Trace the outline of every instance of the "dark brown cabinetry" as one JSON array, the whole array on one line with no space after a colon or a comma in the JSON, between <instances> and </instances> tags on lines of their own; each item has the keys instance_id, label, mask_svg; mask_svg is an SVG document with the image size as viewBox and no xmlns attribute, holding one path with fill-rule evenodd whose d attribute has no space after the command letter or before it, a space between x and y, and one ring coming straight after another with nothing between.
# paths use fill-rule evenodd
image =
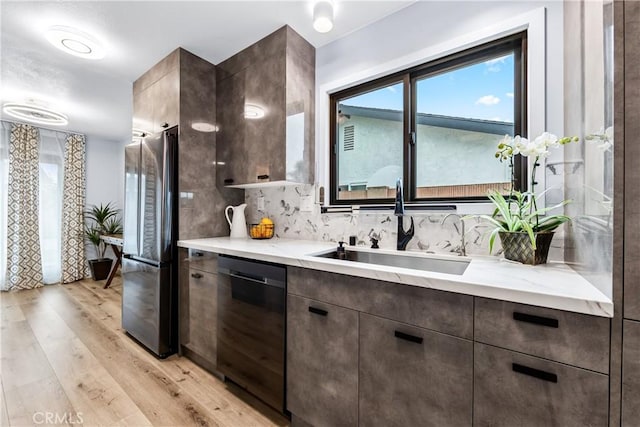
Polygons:
<instances>
[{"instance_id":1,"label":"dark brown cabinetry","mask_svg":"<svg viewBox=\"0 0 640 427\"><path fill-rule=\"evenodd\" d=\"M220 236L228 234L228 227L224 219L224 209L228 204L237 205L245 199L242 191L225 189L223 185L216 182L216 159L217 139L216 132L202 132L192 126L197 122L204 122L214 126L216 122L216 66L179 47L137 79L133 85L133 129L147 134L160 132L166 128L178 125L179 136L178 151L179 211L179 227L178 238L182 240L189 239Z\"/></svg>"},{"instance_id":2,"label":"dark brown cabinetry","mask_svg":"<svg viewBox=\"0 0 640 427\"><path fill-rule=\"evenodd\" d=\"M608 376L598 373L475 342L474 369L474 405L473 410L474 426L532 426L608 426Z\"/></svg>"},{"instance_id":3,"label":"dark brown cabinetry","mask_svg":"<svg viewBox=\"0 0 640 427\"><path fill-rule=\"evenodd\" d=\"M315 426L378 425L471 425L473 350L471 341L436 331L471 337L473 330L473 297L362 278L293 267L288 267L287 408L296 419Z\"/></svg>"},{"instance_id":4,"label":"dark brown cabinetry","mask_svg":"<svg viewBox=\"0 0 640 427\"><path fill-rule=\"evenodd\" d=\"M133 128L142 131L147 134L159 132L166 128L172 127L179 124L180 90L180 76L178 67L179 63L180 50L176 50L153 68L142 76L134 83L133 100Z\"/></svg>"},{"instance_id":5,"label":"dark brown cabinetry","mask_svg":"<svg viewBox=\"0 0 640 427\"><path fill-rule=\"evenodd\" d=\"M208 370L215 372L216 366L217 297L218 290L217 261L217 254L190 249L189 251L182 249L180 263L180 304L179 308L180 344L181 353L187 356Z\"/></svg>"},{"instance_id":6,"label":"dark brown cabinetry","mask_svg":"<svg viewBox=\"0 0 640 427\"><path fill-rule=\"evenodd\" d=\"M288 271L289 277L288 289L291 293L334 304L429 329L465 338L473 338L473 297L471 296L413 286L404 285L352 276L290 267Z\"/></svg>"},{"instance_id":7,"label":"dark brown cabinetry","mask_svg":"<svg viewBox=\"0 0 640 427\"><path fill-rule=\"evenodd\" d=\"M640 322L628 320L624 320L623 327L623 363L622 370L623 374L622 385L622 426L636 426L640 420Z\"/></svg>"},{"instance_id":8,"label":"dark brown cabinetry","mask_svg":"<svg viewBox=\"0 0 640 427\"><path fill-rule=\"evenodd\" d=\"M228 185L240 185L286 181L313 183L314 169L315 48L289 27L285 26L218 65L217 94L217 103L219 131L217 136L219 143L217 177L219 182Z\"/></svg>"},{"instance_id":9,"label":"dark brown cabinetry","mask_svg":"<svg viewBox=\"0 0 640 427\"><path fill-rule=\"evenodd\" d=\"M610 322L608 318L594 316L483 298L476 298L475 307L475 340L481 342L553 360L608 374L609 366L609 344Z\"/></svg>"},{"instance_id":10,"label":"dark brown cabinetry","mask_svg":"<svg viewBox=\"0 0 640 427\"><path fill-rule=\"evenodd\" d=\"M537 426L546 425L579 426L607 426L609 382L608 369L610 319L369 279L294 267L288 267L288 353L287 403L294 421L313 425L414 426L465 426ZM625 387L630 417L637 417L636 383L631 381ZM640 345L628 348L630 375L634 375Z\"/></svg>"},{"instance_id":11,"label":"dark brown cabinetry","mask_svg":"<svg viewBox=\"0 0 640 427\"><path fill-rule=\"evenodd\" d=\"M467 340L361 313L360 318L360 341L359 400L360 426L470 426L472 421L473 342Z\"/></svg>"},{"instance_id":12,"label":"dark brown cabinetry","mask_svg":"<svg viewBox=\"0 0 640 427\"><path fill-rule=\"evenodd\" d=\"M315 426L356 426L358 422L358 312L330 304L288 294L287 305L287 408L297 417Z\"/></svg>"}]
</instances>

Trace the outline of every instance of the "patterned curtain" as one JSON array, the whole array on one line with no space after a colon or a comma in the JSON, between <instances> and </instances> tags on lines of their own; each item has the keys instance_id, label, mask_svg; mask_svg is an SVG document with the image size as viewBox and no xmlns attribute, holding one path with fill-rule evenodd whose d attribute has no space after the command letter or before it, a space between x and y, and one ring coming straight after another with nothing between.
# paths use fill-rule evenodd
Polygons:
<instances>
[{"instance_id":1,"label":"patterned curtain","mask_svg":"<svg viewBox=\"0 0 640 427\"><path fill-rule=\"evenodd\" d=\"M23 124L12 124L9 145L9 159L7 219L7 289L32 289L43 285L43 278L39 234L39 129Z\"/></svg>"},{"instance_id":2,"label":"patterned curtain","mask_svg":"<svg viewBox=\"0 0 640 427\"><path fill-rule=\"evenodd\" d=\"M68 134L65 142L64 163L64 179L62 233L62 283L70 283L84 278L86 266L85 259L83 226L84 222L83 213L85 194L85 135Z\"/></svg>"}]
</instances>

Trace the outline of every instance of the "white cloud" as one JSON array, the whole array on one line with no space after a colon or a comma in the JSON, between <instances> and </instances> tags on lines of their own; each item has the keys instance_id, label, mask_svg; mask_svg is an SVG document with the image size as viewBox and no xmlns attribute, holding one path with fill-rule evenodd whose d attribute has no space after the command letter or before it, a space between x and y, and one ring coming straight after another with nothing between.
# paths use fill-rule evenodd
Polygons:
<instances>
[{"instance_id":1,"label":"white cloud","mask_svg":"<svg viewBox=\"0 0 640 427\"><path fill-rule=\"evenodd\" d=\"M397 91L395 87L393 86L390 86L386 87L386 89L393 93L396 93Z\"/></svg>"},{"instance_id":2,"label":"white cloud","mask_svg":"<svg viewBox=\"0 0 640 427\"><path fill-rule=\"evenodd\" d=\"M481 97L474 103L477 105L481 105L490 106L498 104L501 100L499 98L493 95L486 95Z\"/></svg>"},{"instance_id":3,"label":"white cloud","mask_svg":"<svg viewBox=\"0 0 640 427\"><path fill-rule=\"evenodd\" d=\"M488 72L497 72L501 71L501 64L504 64L506 60L511 54L500 57L491 59L484 62L487 67L486 70Z\"/></svg>"},{"instance_id":4,"label":"white cloud","mask_svg":"<svg viewBox=\"0 0 640 427\"><path fill-rule=\"evenodd\" d=\"M512 98L514 97L514 93L513 92L509 92L505 94L508 98Z\"/></svg>"}]
</instances>

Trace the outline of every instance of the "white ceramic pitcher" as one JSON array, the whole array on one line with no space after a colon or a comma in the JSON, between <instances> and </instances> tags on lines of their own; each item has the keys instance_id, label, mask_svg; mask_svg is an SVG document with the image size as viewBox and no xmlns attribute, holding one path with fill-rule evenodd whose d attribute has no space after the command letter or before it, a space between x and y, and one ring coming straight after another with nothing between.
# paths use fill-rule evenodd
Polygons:
<instances>
[{"instance_id":1,"label":"white ceramic pitcher","mask_svg":"<svg viewBox=\"0 0 640 427\"><path fill-rule=\"evenodd\" d=\"M230 227L230 238L248 238L247 229L245 215L245 209L248 204L242 204L237 206L227 206L225 209L225 216ZM233 212L231 221L229 214L229 209Z\"/></svg>"}]
</instances>

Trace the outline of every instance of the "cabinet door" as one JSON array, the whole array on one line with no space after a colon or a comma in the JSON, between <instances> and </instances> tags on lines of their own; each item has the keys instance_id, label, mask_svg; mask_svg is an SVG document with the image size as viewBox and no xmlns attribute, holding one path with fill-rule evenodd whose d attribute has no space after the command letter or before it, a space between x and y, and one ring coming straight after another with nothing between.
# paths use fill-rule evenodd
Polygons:
<instances>
[{"instance_id":1,"label":"cabinet door","mask_svg":"<svg viewBox=\"0 0 640 427\"><path fill-rule=\"evenodd\" d=\"M146 90L152 91L153 103L153 122L154 132L159 132L163 130L174 126L178 124L179 118L180 94L179 70L173 70L165 75Z\"/></svg>"},{"instance_id":2,"label":"cabinet door","mask_svg":"<svg viewBox=\"0 0 640 427\"><path fill-rule=\"evenodd\" d=\"M608 401L609 385L608 376L598 373L483 344L475 343L474 372L474 426L533 426L608 426Z\"/></svg>"},{"instance_id":3,"label":"cabinet door","mask_svg":"<svg viewBox=\"0 0 640 427\"><path fill-rule=\"evenodd\" d=\"M204 367L210 370L214 369L216 364L216 340L217 318L217 274L208 273L191 267L188 271L188 279L186 292L181 292L181 298L186 300L180 305L183 311L180 315L181 322L186 322L186 325L181 325L181 345L204 360Z\"/></svg>"},{"instance_id":4,"label":"cabinet door","mask_svg":"<svg viewBox=\"0 0 640 427\"><path fill-rule=\"evenodd\" d=\"M636 426L640 420L640 322L624 320L623 357L623 371L622 404L622 426Z\"/></svg>"},{"instance_id":5,"label":"cabinet door","mask_svg":"<svg viewBox=\"0 0 640 427\"><path fill-rule=\"evenodd\" d=\"M133 95L133 115L132 128L138 132L144 132L145 134L149 134L153 132L153 90L148 88Z\"/></svg>"},{"instance_id":6,"label":"cabinet door","mask_svg":"<svg viewBox=\"0 0 640 427\"><path fill-rule=\"evenodd\" d=\"M216 175L218 184L223 185L242 184L248 182L249 176L249 161L245 139L245 126L244 109L245 99L244 94L245 76L246 72L244 70L217 82L216 107L219 130L216 134L216 152L217 158Z\"/></svg>"},{"instance_id":7,"label":"cabinet door","mask_svg":"<svg viewBox=\"0 0 640 427\"><path fill-rule=\"evenodd\" d=\"M288 295L287 304L287 408L295 417L317 427L324 426L356 426L358 421L358 312L300 297Z\"/></svg>"},{"instance_id":8,"label":"cabinet door","mask_svg":"<svg viewBox=\"0 0 640 427\"><path fill-rule=\"evenodd\" d=\"M285 86L285 49L272 58L254 63L246 69L245 80L245 101L265 110L264 117L253 120L245 120L245 145L246 159L234 159L243 163L248 173L247 182L252 183L286 180L286 138L285 125L286 121Z\"/></svg>"},{"instance_id":9,"label":"cabinet door","mask_svg":"<svg viewBox=\"0 0 640 427\"><path fill-rule=\"evenodd\" d=\"M210 273L217 274L217 261L218 257L216 253L208 252L195 249L188 249L188 255L189 267L193 269L199 270Z\"/></svg>"},{"instance_id":10,"label":"cabinet door","mask_svg":"<svg viewBox=\"0 0 640 427\"><path fill-rule=\"evenodd\" d=\"M466 340L366 314L360 312L360 389L359 404L360 426L471 426L472 414L473 343Z\"/></svg>"}]
</instances>

